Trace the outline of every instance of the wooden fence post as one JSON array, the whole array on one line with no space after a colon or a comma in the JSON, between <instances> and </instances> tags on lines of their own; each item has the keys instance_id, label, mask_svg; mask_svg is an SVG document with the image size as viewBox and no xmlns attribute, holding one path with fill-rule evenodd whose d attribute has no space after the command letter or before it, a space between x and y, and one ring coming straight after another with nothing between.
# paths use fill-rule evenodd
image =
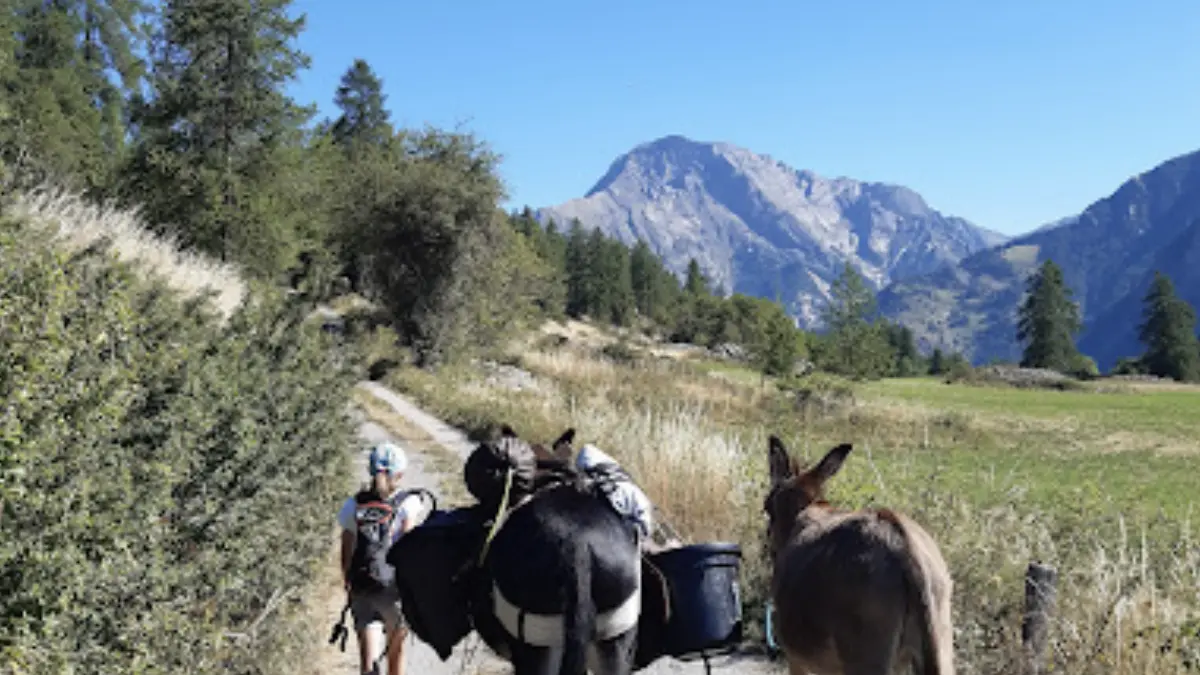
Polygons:
<instances>
[{"instance_id":1,"label":"wooden fence post","mask_svg":"<svg viewBox=\"0 0 1200 675\"><path fill-rule=\"evenodd\" d=\"M1039 562L1031 562L1028 566L1025 577L1024 615L1022 625L1022 638L1025 660L1025 672L1029 675L1037 675L1042 672L1045 654L1048 641L1049 619L1056 601L1057 570L1053 567Z\"/></svg>"}]
</instances>

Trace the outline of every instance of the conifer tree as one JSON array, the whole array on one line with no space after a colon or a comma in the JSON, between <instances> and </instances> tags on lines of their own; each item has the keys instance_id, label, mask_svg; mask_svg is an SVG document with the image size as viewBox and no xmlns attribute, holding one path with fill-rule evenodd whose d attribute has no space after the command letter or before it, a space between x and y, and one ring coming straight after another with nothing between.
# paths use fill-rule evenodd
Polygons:
<instances>
[{"instance_id":1,"label":"conifer tree","mask_svg":"<svg viewBox=\"0 0 1200 675\"><path fill-rule=\"evenodd\" d=\"M1072 299L1071 290L1066 284L1060 267L1051 260L1046 260L1037 272L1030 277L1027 286L1027 295L1019 310L1017 339L1026 344L1020 366L1049 369L1064 373L1072 373L1078 370L1083 359L1076 348L1075 337L1082 327L1078 305Z\"/></svg>"},{"instance_id":2,"label":"conifer tree","mask_svg":"<svg viewBox=\"0 0 1200 675\"><path fill-rule=\"evenodd\" d=\"M294 104L284 89L308 63L308 57L292 44L304 27L304 18L289 17L290 0L261 0L250 4L241 0L165 0L154 38L149 97L135 99L134 116L139 134L129 169L128 199L145 204L145 214L161 228L172 227L180 241L226 260L237 259L253 271L269 275L290 264L295 244L281 198L273 199L289 181L279 152L300 139L300 128L313 111Z\"/></svg>"},{"instance_id":3,"label":"conifer tree","mask_svg":"<svg viewBox=\"0 0 1200 675\"><path fill-rule=\"evenodd\" d=\"M935 347L930 356L928 371L930 375L940 375L947 372L947 360L945 355L940 347Z\"/></svg>"},{"instance_id":4,"label":"conifer tree","mask_svg":"<svg viewBox=\"0 0 1200 675\"><path fill-rule=\"evenodd\" d=\"M1181 381L1193 381L1200 378L1200 350L1195 331L1197 321L1195 310L1184 300L1176 295L1171 280L1156 270L1151 284L1144 299L1143 320L1139 328L1139 339L1147 348L1141 360L1145 371L1156 376L1172 378Z\"/></svg>"},{"instance_id":5,"label":"conifer tree","mask_svg":"<svg viewBox=\"0 0 1200 675\"><path fill-rule=\"evenodd\" d=\"M567 285L567 314L577 318L589 313L595 295L587 233L578 219L573 219L569 227L566 239L565 254Z\"/></svg>"},{"instance_id":6,"label":"conifer tree","mask_svg":"<svg viewBox=\"0 0 1200 675\"><path fill-rule=\"evenodd\" d=\"M887 337L885 324L879 321L876 312L876 298L863 276L847 261L841 274L831 287L831 298L825 309L824 318L827 334L823 342L824 348L818 360L826 370L853 377L866 378L882 377L892 372L895 356Z\"/></svg>"},{"instance_id":7,"label":"conifer tree","mask_svg":"<svg viewBox=\"0 0 1200 675\"><path fill-rule=\"evenodd\" d=\"M898 377L912 377L922 370L922 361L921 356L916 346L915 338L912 330L906 326L900 324L888 323L885 330L887 339L893 350L895 362L893 374Z\"/></svg>"},{"instance_id":8,"label":"conifer tree","mask_svg":"<svg viewBox=\"0 0 1200 675\"><path fill-rule=\"evenodd\" d=\"M540 242L538 253L565 282L566 274L566 251L567 243L566 239L559 229L557 223L551 218L545 226Z\"/></svg>"},{"instance_id":9,"label":"conifer tree","mask_svg":"<svg viewBox=\"0 0 1200 675\"><path fill-rule=\"evenodd\" d=\"M94 192L107 188L125 143L125 95L139 83L143 64L134 52L142 37L140 22L147 9L141 0L57 0L53 2L11 0L3 5L1 48L5 52L0 67L0 92L6 100L8 120L0 129L0 156L8 163L20 163L34 181L44 176Z\"/></svg>"},{"instance_id":10,"label":"conifer tree","mask_svg":"<svg viewBox=\"0 0 1200 675\"><path fill-rule=\"evenodd\" d=\"M642 316L661 323L668 323L671 319L673 306L679 293L679 285L678 281L644 240L639 239L630 252L630 267L631 283L637 309Z\"/></svg>"},{"instance_id":11,"label":"conifer tree","mask_svg":"<svg viewBox=\"0 0 1200 675\"><path fill-rule=\"evenodd\" d=\"M382 90L382 83L365 60L357 58L343 76L333 100L342 113L331 125L331 135L339 145L365 144L376 147L386 146L391 140L394 132L390 123L390 113L386 106L386 96Z\"/></svg>"},{"instance_id":12,"label":"conifer tree","mask_svg":"<svg viewBox=\"0 0 1200 675\"><path fill-rule=\"evenodd\" d=\"M710 280L701 268L698 262L695 258L690 258L688 265L684 285L684 289L687 294L691 296L706 296L712 294Z\"/></svg>"}]
</instances>

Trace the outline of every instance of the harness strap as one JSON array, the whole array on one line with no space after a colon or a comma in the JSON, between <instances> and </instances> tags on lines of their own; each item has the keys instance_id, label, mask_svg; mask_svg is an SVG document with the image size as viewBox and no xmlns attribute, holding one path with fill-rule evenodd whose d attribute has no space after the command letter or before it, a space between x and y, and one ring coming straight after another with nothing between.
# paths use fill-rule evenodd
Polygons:
<instances>
[{"instance_id":1,"label":"harness strap","mask_svg":"<svg viewBox=\"0 0 1200 675\"><path fill-rule=\"evenodd\" d=\"M507 510L514 473L514 469L510 466L506 471L504 489L501 501L498 510L491 527L485 540L477 564L482 565L490 549L490 545L501 525Z\"/></svg>"},{"instance_id":2,"label":"harness strap","mask_svg":"<svg viewBox=\"0 0 1200 675\"><path fill-rule=\"evenodd\" d=\"M492 588L492 606L493 614L508 634L517 638L524 644L543 647L560 647L564 641L565 617L561 614L538 614L527 611L517 606L507 598L493 581ZM606 612L597 613L594 640L607 640L623 633L637 625L642 607L642 581L639 565L636 585L632 593L620 605Z\"/></svg>"}]
</instances>

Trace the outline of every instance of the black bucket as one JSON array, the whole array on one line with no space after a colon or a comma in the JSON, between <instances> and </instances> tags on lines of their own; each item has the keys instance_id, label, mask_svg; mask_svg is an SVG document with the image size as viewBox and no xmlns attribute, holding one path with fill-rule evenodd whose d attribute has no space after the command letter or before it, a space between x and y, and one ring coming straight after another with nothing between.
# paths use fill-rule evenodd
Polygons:
<instances>
[{"instance_id":1,"label":"black bucket","mask_svg":"<svg viewBox=\"0 0 1200 675\"><path fill-rule=\"evenodd\" d=\"M661 552L649 557L651 563L663 573L670 587L670 618L663 635L662 654L678 658L718 654L734 650L742 638L743 625L739 582L742 551L737 544L717 542L686 546Z\"/></svg>"}]
</instances>

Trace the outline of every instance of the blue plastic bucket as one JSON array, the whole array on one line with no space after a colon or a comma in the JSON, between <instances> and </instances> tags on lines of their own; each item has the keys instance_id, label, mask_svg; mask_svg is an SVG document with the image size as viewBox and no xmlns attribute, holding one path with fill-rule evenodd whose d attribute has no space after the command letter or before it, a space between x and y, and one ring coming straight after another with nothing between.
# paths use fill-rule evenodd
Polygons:
<instances>
[{"instance_id":1,"label":"blue plastic bucket","mask_svg":"<svg viewBox=\"0 0 1200 675\"><path fill-rule=\"evenodd\" d=\"M692 545L657 553L649 559L666 577L670 589L671 615L664 634L663 654L678 658L725 652L737 646L742 638L743 623L739 583L742 551L737 544L718 542Z\"/></svg>"}]
</instances>

